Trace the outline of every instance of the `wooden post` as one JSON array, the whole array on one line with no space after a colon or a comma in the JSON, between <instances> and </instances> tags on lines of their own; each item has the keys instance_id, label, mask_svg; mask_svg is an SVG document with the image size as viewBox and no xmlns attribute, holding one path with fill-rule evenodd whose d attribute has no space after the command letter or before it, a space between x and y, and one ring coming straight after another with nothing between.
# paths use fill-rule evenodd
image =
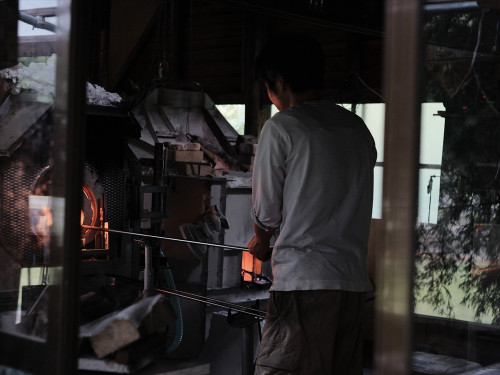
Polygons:
<instances>
[{"instance_id":1,"label":"wooden post","mask_svg":"<svg viewBox=\"0 0 500 375\"><path fill-rule=\"evenodd\" d=\"M263 16L250 13L246 15L246 23L244 39L243 43L245 47L243 61L244 66L243 79L243 87L245 103L245 135L251 135L258 137L261 128L266 119L270 117L270 104L264 110L262 106L263 101L268 99L263 94L263 89L260 83L256 80L255 69L255 59L260 50L262 42L265 38L264 21Z\"/></svg>"}]
</instances>

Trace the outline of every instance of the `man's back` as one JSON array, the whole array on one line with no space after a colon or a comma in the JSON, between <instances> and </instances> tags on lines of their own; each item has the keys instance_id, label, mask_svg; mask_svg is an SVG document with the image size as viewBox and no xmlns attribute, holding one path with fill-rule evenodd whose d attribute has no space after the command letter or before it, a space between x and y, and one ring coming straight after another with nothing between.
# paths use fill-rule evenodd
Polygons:
<instances>
[{"instance_id":1,"label":"man's back","mask_svg":"<svg viewBox=\"0 0 500 375\"><path fill-rule=\"evenodd\" d=\"M273 252L273 290L339 289L353 291L368 291L371 287L366 271L366 251L372 207L373 187L373 168L376 158L374 140L362 120L350 112L325 100L312 100L280 112L267 122L261 135L254 174L255 183L260 185L269 195L257 197L256 206L261 208L257 215L265 225L276 226L281 219L281 230Z\"/></svg>"}]
</instances>

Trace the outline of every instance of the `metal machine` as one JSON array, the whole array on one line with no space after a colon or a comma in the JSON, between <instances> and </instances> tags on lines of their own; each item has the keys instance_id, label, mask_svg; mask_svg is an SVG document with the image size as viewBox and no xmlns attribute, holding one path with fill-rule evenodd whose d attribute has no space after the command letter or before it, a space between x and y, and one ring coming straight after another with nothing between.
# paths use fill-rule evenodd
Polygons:
<instances>
[{"instance_id":1,"label":"metal machine","mask_svg":"<svg viewBox=\"0 0 500 375\"><path fill-rule=\"evenodd\" d=\"M251 173L239 162L235 151L238 135L207 95L196 88L181 90L157 86L130 109L87 105L87 131L83 174L81 224L81 257L82 296L100 292L95 287L96 275L107 275L102 280L127 283L138 289L169 295L179 320L175 329L171 329L164 344L170 358L197 358L208 350L205 345L212 316L223 313L230 325L244 329L245 362L250 361L255 345L252 332L264 317L263 307L257 301L267 299L268 278L264 272L243 283L241 256L251 235L247 210ZM51 222L51 194L52 174L50 148L52 106L51 102L41 102L28 91L9 98L0 106L0 169L2 176L0 183L0 245L2 258L13 266L5 269L47 270L49 256L46 244L49 239ZM47 275L41 285L28 284L20 286L22 303L31 312L43 307L43 297L48 279ZM202 162L179 162L171 159L174 146L194 142L200 144L205 157ZM206 228L208 214L216 212L229 220L229 225ZM2 280L2 293L18 287L7 283L15 278L5 274ZM14 303L1 309L15 312L18 308ZM82 303L84 312L89 313L87 298ZM226 234L236 243L225 245ZM89 320L94 311L82 318ZM194 233L201 227L201 236ZM201 170L214 172L203 174Z\"/></svg>"}]
</instances>

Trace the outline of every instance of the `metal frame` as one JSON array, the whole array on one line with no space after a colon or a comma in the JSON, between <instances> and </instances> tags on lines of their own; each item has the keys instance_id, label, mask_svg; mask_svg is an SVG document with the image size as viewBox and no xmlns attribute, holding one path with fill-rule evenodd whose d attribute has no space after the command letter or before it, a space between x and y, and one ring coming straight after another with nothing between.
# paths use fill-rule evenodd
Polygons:
<instances>
[{"instance_id":1,"label":"metal frame","mask_svg":"<svg viewBox=\"0 0 500 375\"><path fill-rule=\"evenodd\" d=\"M78 288L80 269L80 255L78 251L68 251L68 249L79 249L81 230L78 217L81 209L81 188L83 181L84 149L85 129L85 112L86 50L87 46L85 42L86 10L85 2L73 0L58 0L58 24L57 41L58 53L55 110L54 153L54 172L53 195L64 199L65 203L61 233L54 232L51 240L53 251L60 257L53 260L56 265L62 268L60 283L55 285L49 308L49 344L54 352L54 374L67 374L76 372L78 350L67 350L67 348L77 348L78 338L79 295Z\"/></svg>"}]
</instances>

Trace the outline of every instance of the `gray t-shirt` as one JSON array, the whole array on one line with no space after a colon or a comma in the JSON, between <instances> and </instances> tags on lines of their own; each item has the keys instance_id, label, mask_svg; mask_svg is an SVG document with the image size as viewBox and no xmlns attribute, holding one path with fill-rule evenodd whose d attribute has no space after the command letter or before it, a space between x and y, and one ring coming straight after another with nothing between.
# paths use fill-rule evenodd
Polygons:
<instances>
[{"instance_id":1,"label":"gray t-shirt","mask_svg":"<svg viewBox=\"0 0 500 375\"><path fill-rule=\"evenodd\" d=\"M372 286L367 273L366 258L373 197L373 171L377 154L372 136L362 119L351 112L326 100L313 100L279 112L266 122L262 130L255 159L252 186L252 202L251 217L262 228L280 228L274 247L272 259L273 283L271 290L280 291L329 289L363 292L371 290Z\"/></svg>"}]
</instances>

